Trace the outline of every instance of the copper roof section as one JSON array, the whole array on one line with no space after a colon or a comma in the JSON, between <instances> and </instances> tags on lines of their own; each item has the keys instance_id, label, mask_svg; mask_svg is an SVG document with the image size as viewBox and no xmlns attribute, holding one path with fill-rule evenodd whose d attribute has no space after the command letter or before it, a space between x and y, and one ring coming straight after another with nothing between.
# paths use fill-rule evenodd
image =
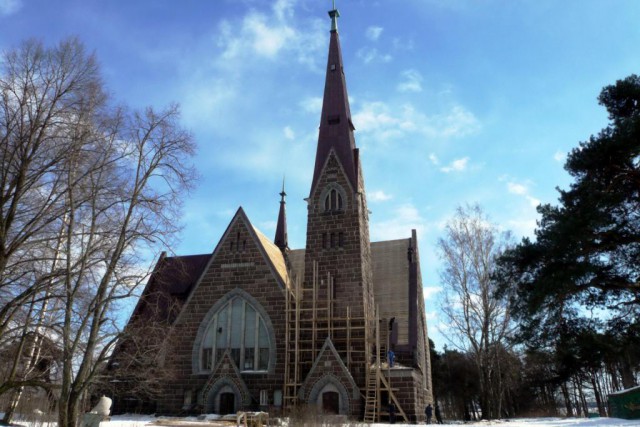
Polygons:
<instances>
[{"instance_id":1,"label":"copper roof section","mask_svg":"<svg viewBox=\"0 0 640 427\"><path fill-rule=\"evenodd\" d=\"M331 151L334 151L340 162L354 191L358 191L356 161L354 151L356 149L354 136L353 132L355 129L352 123L345 78L342 57L336 20L339 14L335 9L329 12L332 22L323 103L314 171L310 194L313 194L323 168Z\"/></svg>"}]
</instances>

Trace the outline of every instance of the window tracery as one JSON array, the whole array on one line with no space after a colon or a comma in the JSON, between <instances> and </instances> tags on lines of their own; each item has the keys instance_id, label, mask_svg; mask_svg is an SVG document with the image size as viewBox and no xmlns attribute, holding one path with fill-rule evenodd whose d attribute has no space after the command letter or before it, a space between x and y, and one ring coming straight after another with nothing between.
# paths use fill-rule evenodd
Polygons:
<instances>
[{"instance_id":1,"label":"window tracery","mask_svg":"<svg viewBox=\"0 0 640 427\"><path fill-rule=\"evenodd\" d=\"M271 346L266 323L258 311L250 303L240 296L236 296L228 301L212 316L201 344L200 365L201 370L210 371L223 356L228 351L231 358L241 371L268 371Z\"/></svg>"}]
</instances>

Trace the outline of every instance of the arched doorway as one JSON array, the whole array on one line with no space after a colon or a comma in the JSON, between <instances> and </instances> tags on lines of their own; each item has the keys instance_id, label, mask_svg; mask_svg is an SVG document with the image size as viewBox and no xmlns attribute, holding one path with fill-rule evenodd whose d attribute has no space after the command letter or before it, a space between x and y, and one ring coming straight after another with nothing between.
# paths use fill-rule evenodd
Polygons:
<instances>
[{"instance_id":1,"label":"arched doorway","mask_svg":"<svg viewBox=\"0 0 640 427\"><path fill-rule=\"evenodd\" d=\"M323 413L328 414L340 414L340 397L338 392L334 391L326 391L322 393L322 409Z\"/></svg>"},{"instance_id":2,"label":"arched doorway","mask_svg":"<svg viewBox=\"0 0 640 427\"><path fill-rule=\"evenodd\" d=\"M235 413L244 406L243 397L239 389L230 381L223 379L216 382L212 388L207 393L205 408L206 413L212 414L213 413L223 415Z\"/></svg>"},{"instance_id":3,"label":"arched doorway","mask_svg":"<svg viewBox=\"0 0 640 427\"><path fill-rule=\"evenodd\" d=\"M235 413L235 394L231 392L224 392L219 395L220 402L219 400L219 409L218 413L221 415L225 415Z\"/></svg>"}]
</instances>

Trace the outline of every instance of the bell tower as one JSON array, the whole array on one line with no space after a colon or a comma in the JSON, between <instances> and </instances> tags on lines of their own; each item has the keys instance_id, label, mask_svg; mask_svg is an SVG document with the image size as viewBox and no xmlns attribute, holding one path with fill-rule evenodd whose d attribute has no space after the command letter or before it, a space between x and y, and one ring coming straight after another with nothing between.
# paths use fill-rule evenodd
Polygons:
<instances>
[{"instance_id":1,"label":"bell tower","mask_svg":"<svg viewBox=\"0 0 640 427\"><path fill-rule=\"evenodd\" d=\"M313 177L308 201L307 238L306 242L304 284L306 288L315 283L316 300L329 299L330 317L337 319L351 319L360 326L349 331L349 337L345 337L346 331L328 326L326 334L320 327L316 337L318 348L328 336L349 368L358 387L364 387L367 362L370 330L366 325L367 319L372 320L374 307L368 213L363 175L354 135L355 128L352 122L346 84L337 23L339 12L335 8L328 13L331 19L330 41L323 102Z\"/></svg>"}]
</instances>

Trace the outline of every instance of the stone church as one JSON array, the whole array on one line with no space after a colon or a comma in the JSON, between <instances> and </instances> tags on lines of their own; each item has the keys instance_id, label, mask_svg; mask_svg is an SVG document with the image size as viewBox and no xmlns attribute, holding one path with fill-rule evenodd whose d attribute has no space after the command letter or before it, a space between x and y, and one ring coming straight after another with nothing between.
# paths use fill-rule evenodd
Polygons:
<instances>
[{"instance_id":1,"label":"stone church","mask_svg":"<svg viewBox=\"0 0 640 427\"><path fill-rule=\"evenodd\" d=\"M388 420L390 410L409 423L423 421L425 405L433 402L428 338L416 231L407 231L408 236L390 241L370 242L367 202L362 167L355 141L337 26L338 10L330 10L331 27L325 87L313 177L309 187L306 248L292 249L288 247L285 193L283 187L275 236L273 241L253 226L243 209L239 208L211 254L170 257L162 254L127 327L154 319L169 326L166 335L147 339L166 340L168 348L161 369L172 373L159 384L158 398L148 410L166 414L231 413L241 410L264 410L281 414L301 405L370 422ZM132 410L132 382L114 393L114 412ZM113 360L132 348L122 344L116 349ZM111 370L117 372L118 363L112 362ZM120 374L121 385L127 383Z\"/></svg>"}]
</instances>

